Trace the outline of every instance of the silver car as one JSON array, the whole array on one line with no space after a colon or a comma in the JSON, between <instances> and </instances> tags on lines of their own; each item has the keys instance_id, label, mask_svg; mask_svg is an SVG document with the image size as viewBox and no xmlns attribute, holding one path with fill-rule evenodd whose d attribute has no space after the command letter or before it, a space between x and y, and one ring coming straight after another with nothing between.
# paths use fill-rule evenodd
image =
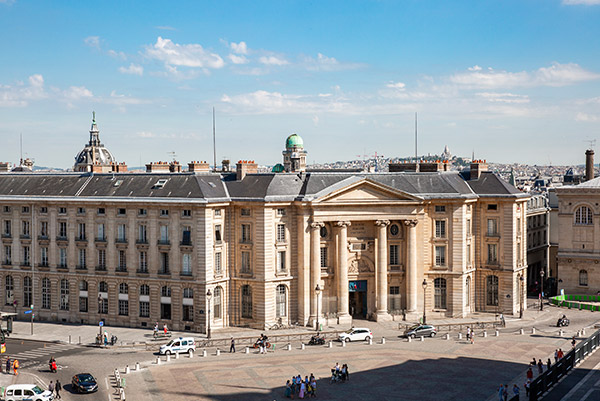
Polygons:
<instances>
[{"instance_id":1,"label":"silver car","mask_svg":"<svg viewBox=\"0 0 600 401\"><path fill-rule=\"evenodd\" d=\"M425 336L433 337L437 334L437 330L434 326L430 325L414 325L414 326L407 328L404 333L404 336L412 338L419 337L427 337Z\"/></svg>"}]
</instances>

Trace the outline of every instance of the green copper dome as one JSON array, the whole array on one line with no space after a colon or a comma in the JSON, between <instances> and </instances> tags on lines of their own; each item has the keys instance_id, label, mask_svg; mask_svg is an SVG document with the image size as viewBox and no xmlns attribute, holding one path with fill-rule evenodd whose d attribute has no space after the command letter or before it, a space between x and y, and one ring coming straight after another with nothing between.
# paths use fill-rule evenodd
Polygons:
<instances>
[{"instance_id":1,"label":"green copper dome","mask_svg":"<svg viewBox=\"0 0 600 401\"><path fill-rule=\"evenodd\" d=\"M291 148L296 147L303 148L303 142L302 138L298 135L296 134L292 134L287 138L286 143L286 148Z\"/></svg>"}]
</instances>

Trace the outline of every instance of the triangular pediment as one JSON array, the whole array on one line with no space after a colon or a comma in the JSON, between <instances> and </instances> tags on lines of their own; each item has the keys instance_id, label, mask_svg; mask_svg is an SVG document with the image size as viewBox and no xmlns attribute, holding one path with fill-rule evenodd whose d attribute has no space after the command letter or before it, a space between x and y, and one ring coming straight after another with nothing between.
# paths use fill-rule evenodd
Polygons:
<instances>
[{"instance_id":1,"label":"triangular pediment","mask_svg":"<svg viewBox=\"0 0 600 401\"><path fill-rule=\"evenodd\" d=\"M328 193L322 194L315 201L321 203L346 203L369 202L421 201L419 197L367 179L363 179L359 181L340 188L333 188Z\"/></svg>"}]
</instances>

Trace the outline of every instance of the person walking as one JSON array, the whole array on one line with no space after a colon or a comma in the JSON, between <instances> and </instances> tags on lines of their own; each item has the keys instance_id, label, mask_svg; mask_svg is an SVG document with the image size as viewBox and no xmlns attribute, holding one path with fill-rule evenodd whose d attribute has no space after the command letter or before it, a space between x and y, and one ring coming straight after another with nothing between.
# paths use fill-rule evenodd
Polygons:
<instances>
[{"instance_id":1,"label":"person walking","mask_svg":"<svg viewBox=\"0 0 600 401\"><path fill-rule=\"evenodd\" d=\"M16 375L17 377L18 373L19 363L18 359L15 359L13 363L13 371L14 375Z\"/></svg>"},{"instance_id":2,"label":"person walking","mask_svg":"<svg viewBox=\"0 0 600 401\"><path fill-rule=\"evenodd\" d=\"M507 401L508 397L508 384L506 384L504 385L503 396L503 401Z\"/></svg>"},{"instance_id":3,"label":"person walking","mask_svg":"<svg viewBox=\"0 0 600 401\"><path fill-rule=\"evenodd\" d=\"M501 384L498 392L499 400L500 401L504 401L504 386Z\"/></svg>"},{"instance_id":4,"label":"person walking","mask_svg":"<svg viewBox=\"0 0 600 401\"><path fill-rule=\"evenodd\" d=\"M551 366L552 366L550 358L548 358L547 361L547 370L550 370Z\"/></svg>"},{"instance_id":5,"label":"person walking","mask_svg":"<svg viewBox=\"0 0 600 401\"><path fill-rule=\"evenodd\" d=\"M474 340L475 334L473 330L471 330L470 336L470 340L471 344L474 344Z\"/></svg>"},{"instance_id":6,"label":"person walking","mask_svg":"<svg viewBox=\"0 0 600 401\"><path fill-rule=\"evenodd\" d=\"M166 322L163 326L164 335L166 336L168 332L168 328Z\"/></svg>"},{"instance_id":7,"label":"person walking","mask_svg":"<svg viewBox=\"0 0 600 401\"><path fill-rule=\"evenodd\" d=\"M558 353L558 358L559 360L563 358L564 354L564 353L561 348L559 348Z\"/></svg>"},{"instance_id":8,"label":"person walking","mask_svg":"<svg viewBox=\"0 0 600 401\"><path fill-rule=\"evenodd\" d=\"M233 337L231 337L230 348L229 352L232 353L232 352L235 353L235 341Z\"/></svg>"},{"instance_id":9,"label":"person walking","mask_svg":"<svg viewBox=\"0 0 600 401\"><path fill-rule=\"evenodd\" d=\"M542 359L538 359L538 364L537 362L538 369L538 373L540 376L543 372L543 364L541 360Z\"/></svg>"},{"instance_id":10,"label":"person walking","mask_svg":"<svg viewBox=\"0 0 600 401\"><path fill-rule=\"evenodd\" d=\"M554 358L556 364L558 360L558 349L556 349L554 354Z\"/></svg>"},{"instance_id":11,"label":"person walking","mask_svg":"<svg viewBox=\"0 0 600 401\"><path fill-rule=\"evenodd\" d=\"M513 387L513 398L517 398L515 399L518 401L520 397L519 398L520 391L518 386L516 385L518 384L514 384Z\"/></svg>"},{"instance_id":12,"label":"person walking","mask_svg":"<svg viewBox=\"0 0 600 401\"><path fill-rule=\"evenodd\" d=\"M467 336L467 341L470 341L471 332L471 328L469 327L467 327L467 331L466 338Z\"/></svg>"},{"instance_id":13,"label":"person walking","mask_svg":"<svg viewBox=\"0 0 600 401\"><path fill-rule=\"evenodd\" d=\"M11 358L9 357L7 357L6 366L6 373L9 374L10 374L11 364Z\"/></svg>"},{"instance_id":14,"label":"person walking","mask_svg":"<svg viewBox=\"0 0 600 401\"><path fill-rule=\"evenodd\" d=\"M57 378L55 386L56 399L61 399L60 391L62 390L62 386L59 380Z\"/></svg>"},{"instance_id":15,"label":"person walking","mask_svg":"<svg viewBox=\"0 0 600 401\"><path fill-rule=\"evenodd\" d=\"M50 393L54 394L55 386L53 382L54 381L50 381L48 388L48 391L50 391Z\"/></svg>"},{"instance_id":16,"label":"person walking","mask_svg":"<svg viewBox=\"0 0 600 401\"><path fill-rule=\"evenodd\" d=\"M315 377L311 375L310 384L312 389L311 396L312 398L316 397L316 393L317 383Z\"/></svg>"},{"instance_id":17,"label":"person walking","mask_svg":"<svg viewBox=\"0 0 600 401\"><path fill-rule=\"evenodd\" d=\"M531 366L530 366L527 371L526 375L528 380L532 380L533 378L533 372Z\"/></svg>"},{"instance_id":18,"label":"person walking","mask_svg":"<svg viewBox=\"0 0 600 401\"><path fill-rule=\"evenodd\" d=\"M571 343L573 349L574 347L575 349L576 341L576 337L574 336L573 335Z\"/></svg>"}]
</instances>

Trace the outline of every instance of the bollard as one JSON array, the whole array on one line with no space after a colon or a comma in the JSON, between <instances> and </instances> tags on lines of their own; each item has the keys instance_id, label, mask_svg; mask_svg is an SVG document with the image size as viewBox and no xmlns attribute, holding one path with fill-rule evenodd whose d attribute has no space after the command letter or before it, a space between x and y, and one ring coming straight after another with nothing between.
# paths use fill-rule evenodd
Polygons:
<instances>
[{"instance_id":1,"label":"bollard","mask_svg":"<svg viewBox=\"0 0 600 401\"><path fill-rule=\"evenodd\" d=\"M519 331L519 334L522 335L524 334L524 330L522 327Z\"/></svg>"},{"instance_id":2,"label":"bollard","mask_svg":"<svg viewBox=\"0 0 600 401\"><path fill-rule=\"evenodd\" d=\"M421 336L420 338L420 342L421 340L423 343L424 339L424 336Z\"/></svg>"},{"instance_id":3,"label":"bollard","mask_svg":"<svg viewBox=\"0 0 600 401\"><path fill-rule=\"evenodd\" d=\"M220 350L218 347L216 350L216 355L215 353L216 356L220 356Z\"/></svg>"},{"instance_id":4,"label":"bollard","mask_svg":"<svg viewBox=\"0 0 600 401\"><path fill-rule=\"evenodd\" d=\"M207 357L207 353L206 349L203 349L202 352L202 357Z\"/></svg>"},{"instance_id":5,"label":"bollard","mask_svg":"<svg viewBox=\"0 0 600 401\"><path fill-rule=\"evenodd\" d=\"M343 339L341 343L342 347L346 347L346 343Z\"/></svg>"},{"instance_id":6,"label":"bollard","mask_svg":"<svg viewBox=\"0 0 600 401\"><path fill-rule=\"evenodd\" d=\"M445 341L446 340L449 340L449 333L446 333L444 336Z\"/></svg>"},{"instance_id":7,"label":"bollard","mask_svg":"<svg viewBox=\"0 0 600 401\"><path fill-rule=\"evenodd\" d=\"M130 374L130 369L128 365L126 365L125 371L124 373L126 374Z\"/></svg>"},{"instance_id":8,"label":"bollard","mask_svg":"<svg viewBox=\"0 0 600 401\"><path fill-rule=\"evenodd\" d=\"M386 341L384 336L383 338L382 336L381 344L384 345Z\"/></svg>"},{"instance_id":9,"label":"bollard","mask_svg":"<svg viewBox=\"0 0 600 401\"><path fill-rule=\"evenodd\" d=\"M140 363L138 362L136 362L135 369L137 371L141 370L140 369Z\"/></svg>"},{"instance_id":10,"label":"bollard","mask_svg":"<svg viewBox=\"0 0 600 401\"><path fill-rule=\"evenodd\" d=\"M79 339L78 344L81 344L81 336L79 336Z\"/></svg>"},{"instance_id":11,"label":"bollard","mask_svg":"<svg viewBox=\"0 0 600 401\"><path fill-rule=\"evenodd\" d=\"M157 356L156 364L159 365L161 364L161 360L160 355L158 358Z\"/></svg>"},{"instance_id":12,"label":"bollard","mask_svg":"<svg viewBox=\"0 0 600 401\"><path fill-rule=\"evenodd\" d=\"M585 335L585 328L582 328L581 333L583 335Z\"/></svg>"},{"instance_id":13,"label":"bollard","mask_svg":"<svg viewBox=\"0 0 600 401\"><path fill-rule=\"evenodd\" d=\"M194 352L195 351L191 350L188 352L188 356L190 359L194 357Z\"/></svg>"},{"instance_id":14,"label":"bollard","mask_svg":"<svg viewBox=\"0 0 600 401\"><path fill-rule=\"evenodd\" d=\"M407 339L407 340L409 343L412 342L412 337L408 336Z\"/></svg>"},{"instance_id":15,"label":"bollard","mask_svg":"<svg viewBox=\"0 0 600 401\"><path fill-rule=\"evenodd\" d=\"M292 348L291 343L288 343L286 347L287 352L288 351L291 351Z\"/></svg>"},{"instance_id":16,"label":"bollard","mask_svg":"<svg viewBox=\"0 0 600 401\"><path fill-rule=\"evenodd\" d=\"M332 348L333 344L332 341L329 341L328 344L328 348Z\"/></svg>"},{"instance_id":17,"label":"bollard","mask_svg":"<svg viewBox=\"0 0 600 401\"><path fill-rule=\"evenodd\" d=\"M170 354L166 354L166 362L170 362L171 358L171 355Z\"/></svg>"},{"instance_id":18,"label":"bollard","mask_svg":"<svg viewBox=\"0 0 600 401\"><path fill-rule=\"evenodd\" d=\"M532 329L531 334L535 334L536 332L536 331L535 327L532 327Z\"/></svg>"},{"instance_id":19,"label":"bollard","mask_svg":"<svg viewBox=\"0 0 600 401\"><path fill-rule=\"evenodd\" d=\"M563 331L561 328L559 331L559 336L562 337L564 332Z\"/></svg>"},{"instance_id":20,"label":"bollard","mask_svg":"<svg viewBox=\"0 0 600 401\"><path fill-rule=\"evenodd\" d=\"M303 342L301 345L301 350L305 350L305 345Z\"/></svg>"},{"instance_id":21,"label":"bollard","mask_svg":"<svg viewBox=\"0 0 600 401\"><path fill-rule=\"evenodd\" d=\"M369 338L368 343L368 345L373 345L373 341L372 338Z\"/></svg>"},{"instance_id":22,"label":"bollard","mask_svg":"<svg viewBox=\"0 0 600 401\"><path fill-rule=\"evenodd\" d=\"M245 347L245 354L249 354L249 347Z\"/></svg>"},{"instance_id":23,"label":"bollard","mask_svg":"<svg viewBox=\"0 0 600 401\"><path fill-rule=\"evenodd\" d=\"M177 352L175 354L175 359L179 359L180 358L180 354L181 353Z\"/></svg>"},{"instance_id":24,"label":"bollard","mask_svg":"<svg viewBox=\"0 0 600 401\"><path fill-rule=\"evenodd\" d=\"M484 330L482 336L485 338L487 338L487 332L488 331Z\"/></svg>"},{"instance_id":25,"label":"bollard","mask_svg":"<svg viewBox=\"0 0 600 401\"><path fill-rule=\"evenodd\" d=\"M495 330L495 336L498 337L499 335L499 331L497 330Z\"/></svg>"},{"instance_id":26,"label":"bollard","mask_svg":"<svg viewBox=\"0 0 600 401\"><path fill-rule=\"evenodd\" d=\"M461 340L462 338L462 334L460 331L458 334L458 339Z\"/></svg>"}]
</instances>

